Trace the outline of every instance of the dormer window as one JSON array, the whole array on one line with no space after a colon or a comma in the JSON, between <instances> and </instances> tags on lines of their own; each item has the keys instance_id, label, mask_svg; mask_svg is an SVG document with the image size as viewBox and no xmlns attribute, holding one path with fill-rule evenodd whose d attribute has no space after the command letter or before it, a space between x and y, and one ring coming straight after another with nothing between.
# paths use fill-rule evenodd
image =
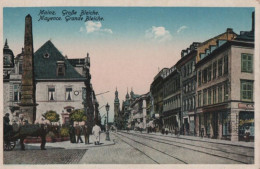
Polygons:
<instances>
[{"instance_id":1,"label":"dormer window","mask_svg":"<svg viewBox=\"0 0 260 169\"><path fill-rule=\"evenodd\" d=\"M57 70L56 74L57 72L57 76L64 76L65 74L65 62L63 61L57 61Z\"/></svg>"},{"instance_id":2,"label":"dormer window","mask_svg":"<svg viewBox=\"0 0 260 169\"><path fill-rule=\"evenodd\" d=\"M50 54L49 56L49 53L46 53L42 56L45 58L49 58Z\"/></svg>"}]
</instances>

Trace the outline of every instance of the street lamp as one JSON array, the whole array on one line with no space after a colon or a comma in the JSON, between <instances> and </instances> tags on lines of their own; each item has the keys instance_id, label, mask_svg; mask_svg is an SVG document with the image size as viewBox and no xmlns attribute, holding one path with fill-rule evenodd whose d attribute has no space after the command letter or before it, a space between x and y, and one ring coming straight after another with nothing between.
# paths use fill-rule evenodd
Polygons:
<instances>
[{"instance_id":1,"label":"street lamp","mask_svg":"<svg viewBox=\"0 0 260 169\"><path fill-rule=\"evenodd\" d=\"M106 140L109 141L110 141L109 133L108 128L108 115L109 107L110 107L108 103L107 103L106 107L107 115L107 121L106 134Z\"/></svg>"}]
</instances>

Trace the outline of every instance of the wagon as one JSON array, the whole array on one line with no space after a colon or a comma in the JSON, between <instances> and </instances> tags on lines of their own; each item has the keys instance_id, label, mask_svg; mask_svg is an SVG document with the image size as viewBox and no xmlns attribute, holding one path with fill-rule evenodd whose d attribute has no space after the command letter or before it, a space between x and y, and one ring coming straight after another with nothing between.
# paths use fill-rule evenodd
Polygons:
<instances>
[{"instance_id":1,"label":"wagon","mask_svg":"<svg viewBox=\"0 0 260 169\"><path fill-rule=\"evenodd\" d=\"M10 151L14 149L15 148L17 139L14 139L14 133L13 129L11 125L3 127L5 128L4 133L4 140L3 147L4 151Z\"/></svg>"}]
</instances>

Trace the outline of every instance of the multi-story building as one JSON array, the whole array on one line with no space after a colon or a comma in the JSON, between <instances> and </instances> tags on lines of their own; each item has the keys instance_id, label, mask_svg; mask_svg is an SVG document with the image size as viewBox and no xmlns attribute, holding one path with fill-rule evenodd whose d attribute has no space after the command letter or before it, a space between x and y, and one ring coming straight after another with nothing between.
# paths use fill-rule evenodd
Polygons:
<instances>
[{"instance_id":1,"label":"multi-story building","mask_svg":"<svg viewBox=\"0 0 260 169\"><path fill-rule=\"evenodd\" d=\"M67 123L69 119L69 114L75 109L80 109L84 108L84 91L86 88L86 78L90 63L89 57L77 59L69 59L63 56L53 44L51 41L48 41L34 53L34 68L36 87L36 101L38 105L36 109L36 118L39 118L44 113L49 110L53 110L61 115L60 120L61 123ZM4 99L4 109L5 113L9 113L11 115L11 119L16 118L21 114L19 105L21 98L21 90L22 70L24 50L14 58L13 52L9 48L6 40L4 48ZM90 99L93 106L93 119L99 119L98 104L97 100L95 98L95 94L91 84L90 83L91 91Z\"/></svg>"},{"instance_id":2,"label":"multi-story building","mask_svg":"<svg viewBox=\"0 0 260 169\"><path fill-rule=\"evenodd\" d=\"M157 129L158 130L162 128L163 126L162 115L163 117L163 80L164 76L166 73L168 69L169 68L163 68L154 78L154 79L150 87L150 91L152 96L152 106L153 112L152 117L155 119L154 122Z\"/></svg>"},{"instance_id":3,"label":"multi-story building","mask_svg":"<svg viewBox=\"0 0 260 169\"><path fill-rule=\"evenodd\" d=\"M163 112L162 114L163 126L166 127L172 132L177 128L179 129L180 128L181 110L181 96L180 79L180 75L177 70L175 66L173 66L167 70L164 75L163 84Z\"/></svg>"},{"instance_id":4,"label":"multi-story building","mask_svg":"<svg viewBox=\"0 0 260 169\"><path fill-rule=\"evenodd\" d=\"M146 123L147 125L146 118L147 115L146 108L147 103L146 105L147 94L146 94L139 96L135 98L133 102L132 102L130 106L131 110L131 115L130 113L131 119L130 117L132 126L133 124L132 128L139 128L146 129Z\"/></svg>"},{"instance_id":5,"label":"multi-story building","mask_svg":"<svg viewBox=\"0 0 260 169\"><path fill-rule=\"evenodd\" d=\"M190 45L190 47L185 50L182 50L181 54L181 58L176 64L176 66L180 74L180 83L182 87L181 90L181 104L182 102L181 109L181 115L180 117L182 126L181 129L181 133L185 135L194 135L195 133L195 118L196 98L195 100L196 94L196 72L195 67L197 52L197 47L198 47L200 43L196 42L195 42Z\"/></svg>"},{"instance_id":6,"label":"multi-story building","mask_svg":"<svg viewBox=\"0 0 260 169\"><path fill-rule=\"evenodd\" d=\"M226 139L233 141L243 140L244 131L247 126L251 131L251 136L254 136L254 77L253 65L254 45L254 34L253 29L249 32L243 32L239 35L233 34L233 38L224 40L222 39L216 39L216 45L208 45L207 49L203 52L199 53L200 59L196 65L197 71L197 100L198 126L197 131L205 131L201 133L211 138Z\"/></svg>"}]
</instances>

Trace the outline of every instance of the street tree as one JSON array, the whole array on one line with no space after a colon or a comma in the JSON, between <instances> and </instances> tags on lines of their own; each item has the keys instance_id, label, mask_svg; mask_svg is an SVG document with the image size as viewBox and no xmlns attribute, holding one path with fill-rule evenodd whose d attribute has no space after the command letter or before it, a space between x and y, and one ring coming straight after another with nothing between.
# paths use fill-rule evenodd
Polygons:
<instances>
[{"instance_id":1,"label":"street tree","mask_svg":"<svg viewBox=\"0 0 260 169\"><path fill-rule=\"evenodd\" d=\"M43 117L51 122L58 122L60 119L59 115L56 111L50 110L46 112L43 114Z\"/></svg>"}]
</instances>

